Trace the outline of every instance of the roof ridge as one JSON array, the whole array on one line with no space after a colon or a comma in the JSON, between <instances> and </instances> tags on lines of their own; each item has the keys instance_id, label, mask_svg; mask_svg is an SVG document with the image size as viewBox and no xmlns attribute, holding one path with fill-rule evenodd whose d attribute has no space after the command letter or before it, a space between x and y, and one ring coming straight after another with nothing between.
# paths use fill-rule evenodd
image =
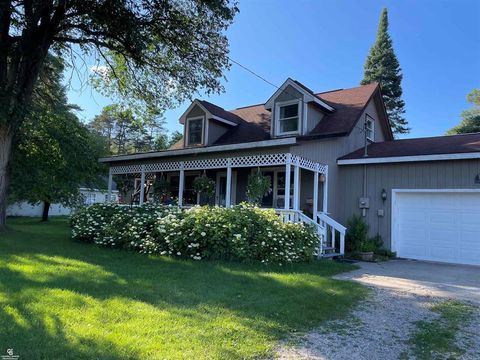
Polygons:
<instances>
[{"instance_id":1,"label":"roof ridge","mask_svg":"<svg viewBox=\"0 0 480 360\"><path fill-rule=\"evenodd\" d=\"M446 138L466 136L476 135L480 136L480 132L474 132L470 133L454 134L441 135L429 136L410 138L397 139L391 140L397 142L401 141L416 140L432 139L439 138ZM387 142L389 141L384 141Z\"/></svg>"},{"instance_id":2,"label":"roof ridge","mask_svg":"<svg viewBox=\"0 0 480 360\"><path fill-rule=\"evenodd\" d=\"M257 104L244 106L240 107L230 110L228 111L231 111L243 109L247 108L252 107L263 105L266 103L259 103Z\"/></svg>"},{"instance_id":3,"label":"roof ridge","mask_svg":"<svg viewBox=\"0 0 480 360\"><path fill-rule=\"evenodd\" d=\"M378 84L378 82L372 82L372 83L361 85L353 87L347 88L342 88L331 90L315 93L316 96L320 95L333 92L341 91L358 89L364 87L373 85L377 86Z\"/></svg>"}]
</instances>

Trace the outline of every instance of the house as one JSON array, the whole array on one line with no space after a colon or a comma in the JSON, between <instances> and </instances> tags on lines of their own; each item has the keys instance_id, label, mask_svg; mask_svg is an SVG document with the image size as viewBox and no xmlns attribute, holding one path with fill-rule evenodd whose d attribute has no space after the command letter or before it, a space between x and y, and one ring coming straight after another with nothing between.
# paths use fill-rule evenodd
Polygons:
<instances>
[{"instance_id":1,"label":"house","mask_svg":"<svg viewBox=\"0 0 480 360\"><path fill-rule=\"evenodd\" d=\"M117 202L119 198L119 193L114 184L113 183L111 193L104 189L98 189L83 187L79 189L83 201L83 205L88 206L97 203L102 203L107 202L109 198L113 202ZM25 201L10 204L7 208L7 216L41 217L43 212L43 203L40 202L35 204L31 204ZM49 215L54 216L63 216L70 215L74 211L72 207L61 205L63 204L55 203L50 205L49 211Z\"/></svg>"},{"instance_id":2,"label":"house","mask_svg":"<svg viewBox=\"0 0 480 360\"><path fill-rule=\"evenodd\" d=\"M480 264L480 150L480 134L400 140L394 140L382 98L380 85L374 83L353 88L316 93L297 81L288 79L265 103L228 110L204 100L194 100L179 120L184 127L184 137L169 150L111 157L99 159L110 166L110 184L113 175L127 174L136 178L140 204L147 198L144 185L156 176L164 176L170 184L170 192L177 197L181 207L208 200L196 198L191 185L195 177L204 174L216 181L216 197L209 202L224 206L230 206L246 200L247 175L259 170L271 179L272 192L262 200L262 206L275 208L284 220L314 223L323 238L319 254L326 255L343 254L345 226L352 214L362 214L370 226L371 235L380 234L386 248L396 252L400 257L468 264Z\"/></svg>"}]
</instances>

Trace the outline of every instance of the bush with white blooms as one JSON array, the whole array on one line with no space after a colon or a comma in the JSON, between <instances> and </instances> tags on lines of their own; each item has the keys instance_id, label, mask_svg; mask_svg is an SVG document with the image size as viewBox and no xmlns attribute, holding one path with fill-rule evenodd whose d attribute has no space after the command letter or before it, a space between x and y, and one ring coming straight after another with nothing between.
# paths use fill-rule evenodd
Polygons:
<instances>
[{"instance_id":1,"label":"bush with white blooms","mask_svg":"<svg viewBox=\"0 0 480 360\"><path fill-rule=\"evenodd\" d=\"M112 204L96 204L77 211L71 218L72 234L73 239L97 244L103 246L133 250L148 254L157 254L197 260L208 259L217 259L239 261L255 261L278 264L311 260L319 239L315 231L312 227L296 223L283 223L274 210L267 210L245 204L229 208L206 206L198 206L188 209L181 209L173 206L153 205L147 204L140 207L129 207Z\"/></svg>"}]
</instances>

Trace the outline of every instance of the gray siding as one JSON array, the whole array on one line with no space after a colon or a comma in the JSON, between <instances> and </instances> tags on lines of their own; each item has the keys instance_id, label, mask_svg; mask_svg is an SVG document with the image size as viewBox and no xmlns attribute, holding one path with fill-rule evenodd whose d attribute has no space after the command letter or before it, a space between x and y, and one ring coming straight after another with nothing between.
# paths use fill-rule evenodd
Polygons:
<instances>
[{"instance_id":1,"label":"gray siding","mask_svg":"<svg viewBox=\"0 0 480 360\"><path fill-rule=\"evenodd\" d=\"M325 139L305 141L299 145L291 147L291 152L320 163L327 164L329 168L328 181L329 188L328 201L328 211L335 220L341 219L341 212L344 206L341 200L341 193L338 185L339 181L339 168L336 162L339 157L356 150L364 146L364 139L363 122L359 121L349 135L345 137L329 138ZM375 138L376 141L384 141L385 137L383 130L379 123L379 118L376 104L371 100L359 119L363 119L366 113L375 119L376 124L375 129L376 133ZM323 189L322 183L319 188L320 192L319 196L321 197ZM305 194L305 198L311 197L311 195ZM321 209L321 199L320 201L319 209Z\"/></svg>"},{"instance_id":2,"label":"gray siding","mask_svg":"<svg viewBox=\"0 0 480 360\"><path fill-rule=\"evenodd\" d=\"M313 130L323 118L324 114L315 107L309 104L308 107L307 113L307 117L306 132L307 134Z\"/></svg>"},{"instance_id":3,"label":"gray siding","mask_svg":"<svg viewBox=\"0 0 480 360\"><path fill-rule=\"evenodd\" d=\"M208 122L208 134L207 145L212 144L222 136L228 129L228 127L216 121L212 120L207 120Z\"/></svg>"},{"instance_id":4,"label":"gray siding","mask_svg":"<svg viewBox=\"0 0 480 360\"><path fill-rule=\"evenodd\" d=\"M276 131L275 126L275 116L276 118L275 110L276 106L279 102L283 102L292 100L303 99L303 94L290 85L285 88L283 92L278 95L274 102L273 106L271 110L271 136L273 137ZM303 125L303 107L301 104L300 108L299 119L300 117L299 126L300 131Z\"/></svg>"},{"instance_id":5,"label":"gray siding","mask_svg":"<svg viewBox=\"0 0 480 360\"><path fill-rule=\"evenodd\" d=\"M391 227L392 189L479 189L480 185L474 182L475 176L480 173L480 160L457 160L455 161L445 161L406 163L372 164L366 167L367 196L370 201L370 208L366 213L366 219L370 227L370 236L378 233L382 236L386 248L390 248L391 240ZM362 214L357 204L363 193L363 181L364 165L350 165L348 166L340 166L338 190L338 199L342 204L338 219L341 223L346 224L347 220L354 214ZM384 203L380 195L383 188L387 193L387 199ZM377 210L384 210L384 217L378 217Z\"/></svg>"}]
</instances>

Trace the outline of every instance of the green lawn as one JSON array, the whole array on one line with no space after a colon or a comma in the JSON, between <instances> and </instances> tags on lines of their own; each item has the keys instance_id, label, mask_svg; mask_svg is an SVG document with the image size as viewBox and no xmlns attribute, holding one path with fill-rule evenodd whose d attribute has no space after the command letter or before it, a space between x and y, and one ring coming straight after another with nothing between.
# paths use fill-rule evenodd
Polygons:
<instances>
[{"instance_id":1,"label":"green lawn","mask_svg":"<svg viewBox=\"0 0 480 360\"><path fill-rule=\"evenodd\" d=\"M11 348L23 359L236 359L269 357L280 340L292 332L303 331L316 326L326 320L347 315L352 306L366 294L365 289L353 283L330 280L330 276L339 272L349 270L349 266L328 261L278 268L241 264L181 261L160 257L149 257L135 253L99 248L93 245L73 242L70 237L67 219L53 219L46 225L35 219L9 219L9 231L0 234L0 354L5 354L5 348Z\"/></svg>"},{"instance_id":2,"label":"green lawn","mask_svg":"<svg viewBox=\"0 0 480 360\"><path fill-rule=\"evenodd\" d=\"M465 351L465 349L460 348L456 341L457 334L462 326L468 326L472 320L472 316L474 309L471 305L457 301L451 300L434 305L431 310L439 314L438 318L428 321L420 321L416 323L416 328L411 337L410 342L412 346L415 357L420 360L437 359L456 359L461 357Z\"/></svg>"}]
</instances>

